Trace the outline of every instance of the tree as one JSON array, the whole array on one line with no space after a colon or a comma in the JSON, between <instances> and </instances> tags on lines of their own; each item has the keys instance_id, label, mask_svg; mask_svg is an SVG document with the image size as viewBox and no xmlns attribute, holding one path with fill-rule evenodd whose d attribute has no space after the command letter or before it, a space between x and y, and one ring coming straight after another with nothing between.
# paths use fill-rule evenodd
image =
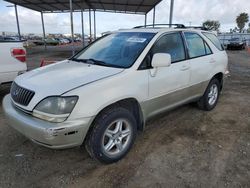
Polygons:
<instances>
[{"instance_id":1,"label":"tree","mask_svg":"<svg viewBox=\"0 0 250 188\"><path fill-rule=\"evenodd\" d=\"M202 23L203 27L207 28L208 30L212 30L219 31L220 26L220 22L215 20L208 20Z\"/></svg>"},{"instance_id":2,"label":"tree","mask_svg":"<svg viewBox=\"0 0 250 188\"><path fill-rule=\"evenodd\" d=\"M236 26L233 30L233 32L238 32L239 30Z\"/></svg>"},{"instance_id":3,"label":"tree","mask_svg":"<svg viewBox=\"0 0 250 188\"><path fill-rule=\"evenodd\" d=\"M242 32L244 28L246 23L249 21L249 17L247 13L242 13L238 15L236 19L236 22L239 29L240 33Z\"/></svg>"},{"instance_id":4,"label":"tree","mask_svg":"<svg viewBox=\"0 0 250 188\"><path fill-rule=\"evenodd\" d=\"M247 32L250 33L250 23L248 24L248 28Z\"/></svg>"}]
</instances>

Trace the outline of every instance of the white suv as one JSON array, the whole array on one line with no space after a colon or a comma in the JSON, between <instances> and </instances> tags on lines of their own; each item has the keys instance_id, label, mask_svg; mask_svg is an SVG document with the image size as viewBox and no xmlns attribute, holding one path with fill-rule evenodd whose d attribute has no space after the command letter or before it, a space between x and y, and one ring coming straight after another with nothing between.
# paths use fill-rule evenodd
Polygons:
<instances>
[{"instance_id":1,"label":"white suv","mask_svg":"<svg viewBox=\"0 0 250 188\"><path fill-rule=\"evenodd\" d=\"M196 29L174 28L137 28L128 30L117 31L99 39L69 59L58 63L34 70L17 77L12 85L11 94L5 97L3 103L4 110L9 120L9 124L36 143L51 148L66 148L85 144L90 155L101 162L108 163L117 161L126 155L134 141L138 130L143 130L146 121L153 116L186 103L197 101L198 106L204 110L211 110L216 106L223 83L224 76L227 71L228 58L226 53L216 36L211 32Z\"/></svg>"}]
</instances>

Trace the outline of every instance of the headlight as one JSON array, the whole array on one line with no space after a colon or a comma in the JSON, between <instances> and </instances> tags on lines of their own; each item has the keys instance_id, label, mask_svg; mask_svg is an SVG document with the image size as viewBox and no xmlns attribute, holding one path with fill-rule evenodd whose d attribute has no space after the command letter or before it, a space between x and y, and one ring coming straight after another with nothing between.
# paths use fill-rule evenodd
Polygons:
<instances>
[{"instance_id":1,"label":"headlight","mask_svg":"<svg viewBox=\"0 0 250 188\"><path fill-rule=\"evenodd\" d=\"M39 103L35 108L33 111L33 116L34 116L41 119L53 122L57 122L56 123L65 121L72 111L78 99L78 97L76 96L71 96L69 97L50 97L46 98Z\"/></svg>"}]
</instances>

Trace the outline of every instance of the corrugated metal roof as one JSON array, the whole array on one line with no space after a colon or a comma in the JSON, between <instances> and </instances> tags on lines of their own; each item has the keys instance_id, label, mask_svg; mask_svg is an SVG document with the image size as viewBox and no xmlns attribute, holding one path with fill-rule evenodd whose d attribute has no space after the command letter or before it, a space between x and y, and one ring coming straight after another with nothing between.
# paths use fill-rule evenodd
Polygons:
<instances>
[{"instance_id":1,"label":"corrugated metal roof","mask_svg":"<svg viewBox=\"0 0 250 188\"><path fill-rule=\"evenodd\" d=\"M75 11L86 10L93 9L91 10L101 11L114 12L129 13L144 14L148 12L156 5L163 0L86 0L72 0L73 4L73 10ZM36 11L43 12L66 12L70 10L69 0L4 0L7 2L11 3L31 9Z\"/></svg>"}]
</instances>

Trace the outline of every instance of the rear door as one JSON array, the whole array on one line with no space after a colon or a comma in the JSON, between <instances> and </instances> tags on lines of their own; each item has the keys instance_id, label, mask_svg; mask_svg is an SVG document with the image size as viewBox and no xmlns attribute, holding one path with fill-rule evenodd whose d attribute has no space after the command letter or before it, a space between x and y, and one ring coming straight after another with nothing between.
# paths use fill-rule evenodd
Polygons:
<instances>
[{"instance_id":1,"label":"rear door","mask_svg":"<svg viewBox=\"0 0 250 188\"><path fill-rule=\"evenodd\" d=\"M184 34L188 50L189 61L191 73L190 80L190 96L194 96L196 95L198 96L202 94L210 79L210 73L213 69L214 64L215 66L216 60L213 56L212 51L207 43L198 33L194 32L184 32Z\"/></svg>"}]
</instances>

